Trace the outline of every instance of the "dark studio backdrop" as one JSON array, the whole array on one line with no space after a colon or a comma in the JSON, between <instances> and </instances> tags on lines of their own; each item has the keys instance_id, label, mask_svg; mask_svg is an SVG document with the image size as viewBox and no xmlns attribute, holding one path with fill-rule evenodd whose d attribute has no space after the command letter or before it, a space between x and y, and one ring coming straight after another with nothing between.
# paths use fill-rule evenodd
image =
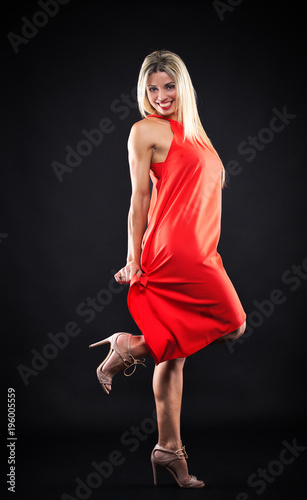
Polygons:
<instances>
[{"instance_id":1,"label":"dark studio backdrop","mask_svg":"<svg viewBox=\"0 0 307 500\"><path fill-rule=\"evenodd\" d=\"M307 258L306 231L306 92L304 40L304 14L298 4L253 1L149 4L108 4L96 0L44 1L9 2L2 10L2 65L1 200L0 248L2 283L2 366L4 439L7 435L5 402L8 387L15 396L10 430L16 432L17 442L5 450L6 474L10 471L7 456L16 461L16 498L65 498L103 498L106 491L115 498L124 498L118 484L151 484L149 454L157 438L151 381L154 364L149 358L147 369L140 367L131 379L117 375L110 398L103 394L94 371L106 354L105 346L89 352L88 345L120 330L139 333L126 305L127 289L116 284L112 275L125 264L130 183L126 144L131 125L141 118L136 107L135 87L141 63L150 51L165 48L180 54L187 66L198 95L200 117L226 168L228 188L223 191L222 233L218 251L248 315L248 330L240 342L209 347L186 359L182 420L183 439L196 456L205 458L193 462L199 476L206 467L209 475L207 498L232 499L275 498L288 488L290 500L302 499L299 481L307 441L301 427L306 418L305 389ZM249 475L272 462L286 445L296 439L301 449L293 452L295 463L271 466L271 481L264 479L265 490L247 483ZM100 461L105 461L103 472L86 479ZM136 485L135 496L145 497ZM226 491L215 493L222 482ZM241 466L232 470L236 459Z\"/></svg>"}]
</instances>

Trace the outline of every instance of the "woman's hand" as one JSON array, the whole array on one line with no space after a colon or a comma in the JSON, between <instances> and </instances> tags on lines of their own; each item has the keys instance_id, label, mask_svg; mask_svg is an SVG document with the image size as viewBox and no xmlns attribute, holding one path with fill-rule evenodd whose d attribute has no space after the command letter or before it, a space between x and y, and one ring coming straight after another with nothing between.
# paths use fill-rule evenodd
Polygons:
<instances>
[{"instance_id":1,"label":"woman's hand","mask_svg":"<svg viewBox=\"0 0 307 500\"><path fill-rule=\"evenodd\" d=\"M136 273L139 278L141 277L142 271L140 265L137 263L132 261L132 262L127 263L126 266L119 270L114 276L115 279L118 283L123 284L129 284L132 278Z\"/></svg>"}]
</instances>

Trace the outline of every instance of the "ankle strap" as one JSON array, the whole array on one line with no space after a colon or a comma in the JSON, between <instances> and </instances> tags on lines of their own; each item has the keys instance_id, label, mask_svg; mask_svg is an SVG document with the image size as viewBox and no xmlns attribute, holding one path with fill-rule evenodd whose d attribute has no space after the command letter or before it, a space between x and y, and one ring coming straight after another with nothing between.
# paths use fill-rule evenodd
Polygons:
<instances>
[{"instance_id":1,"label":"ankle strap","mask_svg":"<svg viewBox=\"0 0 307 500\"><path fill-rule=\"evenodd\" d=\"M129 353L129 358L130 358L127 362L125 359L124 363L126 367L124 371L124 375L128 377L134 374L134 373L136 369L137 365L141 365L145 367L146 369L145 358L137 359L136 359L130 354ZM127 373L127 370L132 367L133 367L133 369L131 373Z\"/></svg>"},{"instance_id":2,"label":"ankle strap","mask_svg":"<svg viewBox=\"0 0 307 500\"><path fill-rule=\"evenodd\" d=\"M184 445L180 450L177 450L176 455L179 451L180 452L183 454L183 458L188 459L188 456Z\"/></svg>"},{"instance_id":3,"label":"ankle strap","mask_svg":"<svg viewBox=\"0 0 307 500\"><path fill-rule=\"evenodd\" d=\"M156 451L161 451L170 454L174 455L179 459L188 459L188 456L186 451L185 446L177 450L172 450L164 448L157 444L154 449L153 452L153 453Z\"/></svg>"},{"instance_id":4,"label":"ankle strap","mask_svg":"<svg viewBox=\"0 0 307 500\"><path fill-rule=\"evenodd\" d=\"M125 332L120 332L116 338L115 339L113 349L114 347L114 349L121 359L125 366L124 373L124 375L128 377L134 374L134 373L136 369L137 365L141 365L145 367L146 369L145 358L137 359L131 354L130 343L130 342L132 335ZM120 335L125 335L127 339L127 344L126 351L121 352L118 347L117 344L117 340ZM132 368L133 367L131 373L127 373L128 369Z\"/></svg>"}]
</instances>

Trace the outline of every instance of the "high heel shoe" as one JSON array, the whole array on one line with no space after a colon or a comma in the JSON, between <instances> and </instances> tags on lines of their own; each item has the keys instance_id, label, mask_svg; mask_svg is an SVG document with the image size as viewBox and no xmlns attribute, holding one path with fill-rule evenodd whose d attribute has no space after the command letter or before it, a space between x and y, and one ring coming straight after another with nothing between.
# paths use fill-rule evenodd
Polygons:
<instances>
[{"instance_id":1,"label":"high heel shoe","mask_svg":"<svg viewBox=\"0 0 307 500\"><path fill-rule=\"evenodd\" d=\"M107 356L97 368L96 372L98 380L102 388L106 394L109 394L109 391L106 385L112 385L112 380L114 375L119 371L125 367L124 372L124 376L131 376L135 372L137 364L140 364L146 367L144 358L140 359L135 359L131 353L130 347L130 343L132 335L124 332L118 332L107 338L88 346L91 348L105 344L110 342L110 348L109 352ZM114 351L117 353L120 359L120 364L116 365L112 370L113 374L111 377L104 374L102 370L104 366L112 355ZM124 334L127 338L127 343L126 348L120 350L117 344L118 337ZM133 367L132 373L127 374L126 372L128 368Z\"/></svg>"},{"instance_id":2,"label":"high heel shoe","mask_svg":"<svg viewBox=\"0 0 307 500\"><path fill-rule=\"evenodd\" d=\"M151 454L151 460L153 471L154 485L157 486L157 466L163 467L170 472L176 481L180 488L201 488L205 486L204 482L199 480L194 476L190 475L190 480L186 483L182 483L179 479L175 471L168 466L175 461L180 460L187 459L188 457L184 445L181 449L174 451L164 448L157 444L154 448ZM157 451L163 452L169 455L169 457L164 459L157 459L155 455Z\"/></svg>"}]
</instances>

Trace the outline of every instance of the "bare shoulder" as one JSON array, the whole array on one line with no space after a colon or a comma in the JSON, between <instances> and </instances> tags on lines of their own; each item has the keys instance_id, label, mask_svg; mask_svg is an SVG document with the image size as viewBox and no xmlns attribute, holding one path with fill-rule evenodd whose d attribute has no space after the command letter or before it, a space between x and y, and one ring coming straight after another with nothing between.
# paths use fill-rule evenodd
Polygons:
<instances>
[{"instance_id":1,"label":"bare shoulder","mask_svg":"<svg viewBox=\"0 0 307 500\"><path fill-rule=\"evenodd\" d=\"M137 146L138 144L142 144L146 147L153 147L154 143L154 139L153 134L154 131L152 125L151 120L144 118L135 123L134 124L131 129L128 141L128 146Z\"/></svg>"},{"instance_id":2,"label":"bare shoulder","mask_svg":"<svg viewBox=\"0 0 307 500\"><path fill-rule=\"evenodd\" d=\"M151 132L151 128L148 122L149 120L144 119L134 123L131 129L128 141L128 154L131 171L134 176L136 172L141 172L141 175L143 175L145 171L148 174L152 157L154 142L153 136Z\"/></svg>"},{"instance_id":3,"label":"bare shoulder","mask_svg":"<svg viewBox=\"0 0 307 500\"><path fill-rule=\"evenodd\" d=\"M165 132L165 127L169 128L168 127L168 123L165 123L165 121L155 117L145 118L137 122L132 126L129 137L128 144L133 145L140 143L147 147L153 148L160 142Z\"/></svg>"}]
</instances>

